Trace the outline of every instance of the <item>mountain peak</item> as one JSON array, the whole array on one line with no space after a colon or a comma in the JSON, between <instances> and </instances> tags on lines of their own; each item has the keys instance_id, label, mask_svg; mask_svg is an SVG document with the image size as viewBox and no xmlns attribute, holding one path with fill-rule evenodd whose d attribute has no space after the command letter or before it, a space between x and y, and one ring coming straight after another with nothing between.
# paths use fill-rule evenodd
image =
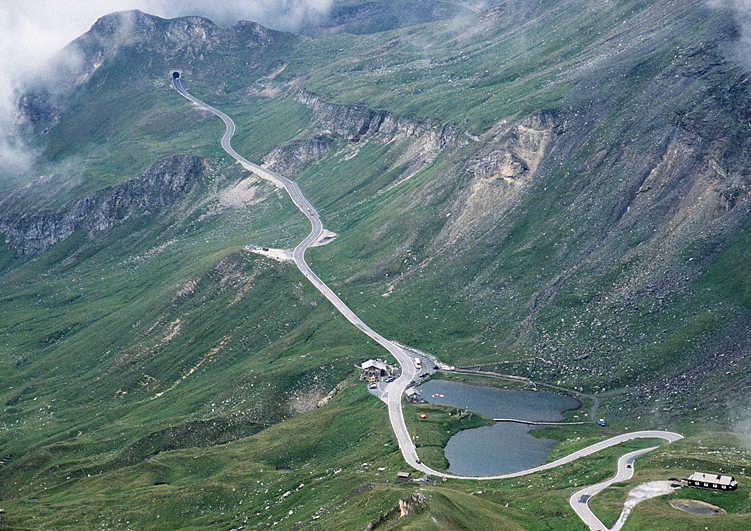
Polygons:
<instances>
[{"instance_id":1,"label":"mountain peak","mask_svg":"<svg viewBox=\"0 0 751 531\"><path fill-rule=\"evenodd\" d=\"M204 40L214 37L220 28L210 20L199 16L190 16L171 19L165 19L136 10L115 12L100 18L88 32L74 42L94 40L102 45L112 47L155 39L170 42L197 40Z\"/></svg>"}]
</instances>

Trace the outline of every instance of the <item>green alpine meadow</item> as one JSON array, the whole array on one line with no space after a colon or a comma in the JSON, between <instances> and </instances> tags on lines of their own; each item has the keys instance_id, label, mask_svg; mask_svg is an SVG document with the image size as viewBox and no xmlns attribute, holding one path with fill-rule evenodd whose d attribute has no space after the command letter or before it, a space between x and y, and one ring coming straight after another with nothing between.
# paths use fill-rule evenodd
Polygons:
<instances>
[{"instance_id":1,"label":"green alpine meadow","mask_svg":"<svg viewBox=\"0 0 751 531\"><path fill-rule=\"evenodd\" d=\"M222 26L200 16L162 18L135 10L108 14L66 47L17 96L16 127L34 162L24 172L0 167L0 530L444 530L583 531L594 529L573 510L577 499L611 530L635 487L658 481L673 491L633 504L621 530L740 531L751 528L751 73L749 8L743 2L692 0L496 0L490 1L332 0L327 16L287 33L246 20ZM404 424L426 473L404 455L385 399L379 400L360 367L368 359L401 363L344 315L298 270L290 252L309 235L311 224L284 189L234 160L222 147L223 121L176 91L174 84L233 119L232 148L247 160L297 183L329 233L304 258L321 281L377 334L437 362L433 380L569 395L581 403L559 424L533 426L532 436L555 441L546 464L621 434L645 430L681 434L681 439L636 438L555 467L518 477L486 480L455 478L444 450L452 436L496 424L470 408L401 401ZM614 477L621 455L657 447L627 465L632 476L582 500L578 491ZM688 487L684 479L696 471L734 477L736 490Z\"/></svg>"}]
</instances>

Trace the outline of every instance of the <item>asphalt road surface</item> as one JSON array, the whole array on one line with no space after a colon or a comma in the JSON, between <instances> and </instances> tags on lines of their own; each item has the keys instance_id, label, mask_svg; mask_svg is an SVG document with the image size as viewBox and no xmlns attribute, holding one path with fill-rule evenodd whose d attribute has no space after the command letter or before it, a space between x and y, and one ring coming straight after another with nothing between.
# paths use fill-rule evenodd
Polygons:
<instances>
[{"instance_id":1,"label":"asphalt road surface","mask_svg":"<svg viewBox=\"0 0 751 531\"><path fill-rule=\"evenodd\" d=\"M192 96L183 86L181 78L172 76L172 86L184 97L201 108L218 116L226 124L226 131L221 141L222 148L231 156L249 170L285 189L294 203L312 224L311 233L293 250L293 257L296 265L306 278L355 326L386 349L398 362L402 368L400 377L384 387L381 397L388 405L389 418L403 456L410 466L426 474L447 478L485 480L514 478L554 468L628 440L639 438L660 438L670 442L683 438L677 433L658 431L639 431L616 436L573 453L558 460L522 471L490 476L459 476L434 470L420 461L404 420L402 408L402 394L418 375L412 354L374 331L369 327L313 272L304 259L305 252L321 235L323 228L317 211L295 182L250 162L235 152L230 143L236 128L234 123L227 115ZM621 481L627 477L620 478L617 474L611 481L595 485L574 494L570 501L572 507L592 530L606 529L589 510L587 503L590 497L615 481ZM619 474L633 474L633 469L626 466L637 457L655 448L628 453L619 459ZM620 472L622 460L624 471Z\"/></svg>"},{"instance_id":2,"label":"asphalt road surface","mask_svg":"<svg viewBox=\"0 0 751 531\"><path fill-rule=\"evenodd\" d=\"M387 385L382 397L388 405L390 421L403 455L408 464L427 473L438 474L421 464L406 427L401 406L401 396L418 374L411 354L371 329L344 304L339 298L311 269L304 259L305 252L321 235L323 227L317 212L296 183L280 175L252 163L235 152L230 143L236 129L234 122L224 113L210 106L188 93L184 87L181 78L172 77L172 85L181 95L199 107L216 115L225 123L226 131L221 141L222 148L231 156L249 170L277 185L285 188L294 203L309 220L312 226L311 233L293 250L293 258L298 268L309 281L355 326L390 352L402 367L400 377Z\"/></svg>"},{"instance_id":3,"label":"asphalt road surface","mask_svg":"<svg viewBox=\"0 0 751 531\"><path fill-rule=\"evenodd\" d=\"M621 456L618 460L617 471L614 477L598 484L592 485L574 493L570 498L569 502L571 506L576 513L592 531L604 531L608 529L594 514L587 504L592 497L614 483L628 480L633 476L634 470L633 466L635 459L659 447L652 447L631 452Z\"/></svg>"}]
</instances>

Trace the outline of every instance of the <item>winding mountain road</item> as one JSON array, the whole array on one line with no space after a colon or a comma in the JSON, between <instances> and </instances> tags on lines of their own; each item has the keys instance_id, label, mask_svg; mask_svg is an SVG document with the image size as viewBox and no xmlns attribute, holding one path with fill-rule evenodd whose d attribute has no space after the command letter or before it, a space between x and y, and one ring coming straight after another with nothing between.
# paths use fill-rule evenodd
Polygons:
<instances>
[{"instance_id":1,"label":"winding mountain road","mask_svg":"<svg viewBox=\"0 0 751 531\"><path fill-rule=\"evenodd\" d=\"M312 224L311 233L293 250L293 258L296 265L303 274L336 308L345 318L391 353L402 367L401 376L387 386L384 396L388 405L390 421L403 455L408 464L427 473L441 475L420 462L406 427L401 406L401 396L417 375L417 370L412 361L412 356L398 345L386 339L366 325L312 270L304 259L305 251L322 235L323 229L318 213L310 201L306 198L297 184L283 176L252 163L237 153L231 146L230 141L236 130L235 124L226 114L194 97L184 88L181 78L172 76L172 85L181 95L199 107L219 117L225 123L226 131L221 141L222 148L248 170L278 186L283 187L289 194L293 202Z\"/></svg>"},{"instance_id":2,"label":"winding mountain road","mask_svg":"<svg viewBox=\"0 0 751 531\"><path fill-rule=\"evenodd\" d=\"M517 472L488 476L460 476L434 470L420 461L406 426L401 403L403 393L418 374L411 354L395 343L386 339L366 325L312 270L304 259L305 251L322 235L323 227L317 211L296 183L277 173L268 170L250 162L236 152L230 143L236 129L233 121L224 113L195 98L185 89L179 76L172 75L172 87L192 103L222 119L226 126L226 131L221 141L222 148L248 170L286 190L294 203L312 224L311 232L293 251L294 262L302 273L347 320L382 346L398 361L402 369L400 377L387 386L383 395L388 407L390 421L405 461L412 467L424 473L446 478L484 480L514 478L554 468L626 441L641 438L657 438L672 442L683 438L680 434L662 431L637 431L613 437L575 452L555 461ZM590 511L586 503L590 497L607 486L603 483L580 491L571 497L571 505L580 517L593 529L605 529ZM651 451L654 447L624 455L619 461L619 472L611 482L620 481L621 460L625 470L632 471L626 465L638 456Z\"/></svg>"},{"instance_id":3,"label":"winding mountain road","mask_svg":"<svg viewBox=\"0 0 751 531\"><path fill-rule=\"evenodd\" d=\"M634 472L633 463L639 457L657 448L656 446L650 448L642 449L630 452L622 456L618 459L617 470L616 474L610 479L600 483L593 485L587 487L574 493L570 498L569 502L572 508L592 531L602 531L608 528L597 518L588 506L589 499L614 483L625 481L631 478ZM615 527L610 531L616 531Z\"/></svg>"}]
</instances>

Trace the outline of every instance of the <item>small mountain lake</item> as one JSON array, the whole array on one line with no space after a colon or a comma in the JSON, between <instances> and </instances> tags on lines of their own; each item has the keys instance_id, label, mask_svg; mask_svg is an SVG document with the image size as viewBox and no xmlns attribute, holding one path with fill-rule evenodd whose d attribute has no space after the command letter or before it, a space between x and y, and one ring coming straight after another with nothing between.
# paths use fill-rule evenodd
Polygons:
<instances>
[{"instance_id":1,"label":"small mountain lake","mask_svg":"<svg viewBox=\"0 0 751 531\"><path fill-rule=\"evenodd\" d=\"M535 427L517 423L501 422L490 426L461 431L452 437L443 451L449 463L448 472L460 475L491 475L517 471L542 464L557 441L534 437L528 432ZM565 420L562 412L579 408L581 403L573 397L542 391L510 390L443 380L430 380L417 388L427 402L452 405L478 413L490 418L509 418L521 420L552 422Z\"/></svg>"}]
</instances>

